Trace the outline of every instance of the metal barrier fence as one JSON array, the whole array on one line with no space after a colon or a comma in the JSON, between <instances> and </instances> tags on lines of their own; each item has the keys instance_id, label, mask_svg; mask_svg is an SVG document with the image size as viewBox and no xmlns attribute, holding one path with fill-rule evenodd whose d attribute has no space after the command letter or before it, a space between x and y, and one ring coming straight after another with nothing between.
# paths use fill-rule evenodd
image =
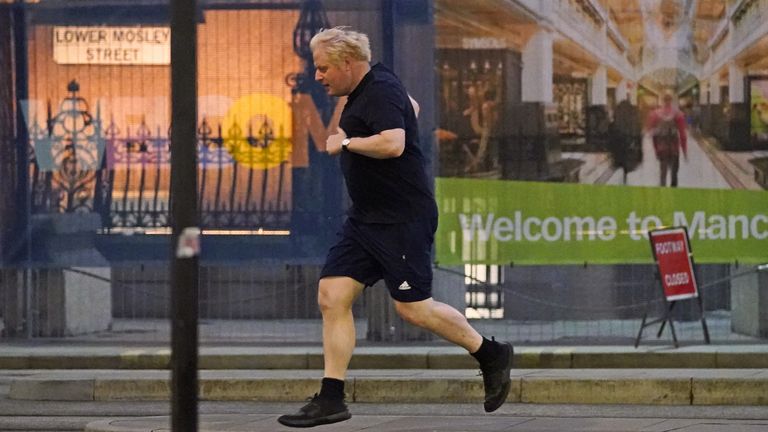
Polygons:
<instances>
[{"instance_id":1,"label":"metal barrier fence","mask_svg":"<svg viewBox=\"0 0 768 432\"><path fill-rule=\"evenodd\" d=\"M447 277L460 282L449 289L465 289L464 297L435 288L435 297L465 311L471 322L481 333L521 344L575 343L580 344L631 344L644 312L659 316L663 306L652 265L626 265L621 266L550 266L545 272L539 267L503 267L498 269L500 278L492 280L480 279L463 269L436 268L436 281L445 281ZM16 328L10 329L7 310L3 334L19 337L66 337L68 330L61 304L66 301L81 301L80 313L100 315L109 321L109 330L76 336L71 339L92 341L168 343L170 336L168 268L157 263L100 269L56 269L4 272L0 283L12 283L18 287L14 294L26 300L26 310L15 311ZM317 343L321 342L321 321L317 306L316 287L319 265L250 265L202 267L200 286L200 336L202 344L230 343ZM706 315L713 343L760 341L732 331L731 280L753 273L754 269L736 269L727 265L697 265L697 275L702 289ZM381 285L368 289L354 307L359 341L403 341L432 339L394 318L382 301L388 302L386 291ZM675 317L679 340L703 341L697 308L692 301L677 308ZM101 305L109 305L109 311L93 311ZM382 337L381 333L394 333L397 327L399 334ZM669 338L664 334L660 342L667 343ZM485 295L490 301L477 301Z\"/></svg>"}]
</instances>

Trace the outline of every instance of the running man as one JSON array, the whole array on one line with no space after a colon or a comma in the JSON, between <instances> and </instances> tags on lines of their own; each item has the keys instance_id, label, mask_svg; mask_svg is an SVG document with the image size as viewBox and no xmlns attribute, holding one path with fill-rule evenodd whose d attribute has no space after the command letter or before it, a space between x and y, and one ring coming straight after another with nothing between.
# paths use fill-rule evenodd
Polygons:
<instances>
[{"instance_id":1,"label":"running man","mask_svg":"<svg viewBox=\"0 0 768 432\"><path fill-rule=\"evenodd\" d=\"M432 273L431 250L437 225L437 208L425 168L425 160L418 146L417 116L419 108L394 73L381 64L370 65L371 56L368 36L342 27L320 31L310 42L316 69L315 79L323 85L331 96L349 96L340 119L338 133L327 138L326 149L330 155L341 154L341 166L352 204L338 241L329 251L319 284L318 301L323 320L324 375L319 392L296 413L282 416L277 420L282 424L295 427L308 427L348 420L351 415L344 401L344 382L356 339L351 305L365 288L384 278L398 314L406 321L423 328L465 349L478 360L483 376L485 391L484 411L493 412L503 404L509 391L513 352L512 344L486 339L470 326L464 315L450 306L433 300L431 294Z\"/></svg>"}]
</instances>

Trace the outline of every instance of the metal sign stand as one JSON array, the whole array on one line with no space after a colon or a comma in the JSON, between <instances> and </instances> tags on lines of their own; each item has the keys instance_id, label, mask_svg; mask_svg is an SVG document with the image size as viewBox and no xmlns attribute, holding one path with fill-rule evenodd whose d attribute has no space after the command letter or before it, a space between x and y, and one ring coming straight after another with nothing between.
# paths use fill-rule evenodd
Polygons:
<instances>
[{"instance_id":1,"label":"metal sign stand","mask_svg":"<svg viewBox=\"0 0 768 432\"><path fill-rule=\"evenodd\" d=\"M650 302L643 316L634 346L638 348L644 328L660 323L661 325L657 333L657 338L660 338L668 322L675 349L679 347L671 313L678 301L696 298L698 305L705 342L710 345L710 338L705 318L702 295L699 291L693 270L693 256L687 231L685 227L674 228L650 231L649 236L656 266L656 279L661 290L664 303L664 314L659 318L647 321L651 307ZM683 274L690 278L686 283L692 288L690 292L680 294L670 293L671 289L669 285L674 285L674 277ZM676 253L681 256L685 255L685 260L674 262L670 265L661 255ZM670 271L681 270L679 263L684 264L683 273L670 273ZM675 241L665 241L665 236L675 239ZM671 243L675 243L675 247L666 247ZM672 252L667 251L674 248Z\"/></svg>"},{"instance_id":2,"label":"metal sign stand","mask_svg":"<svg viewBox=\"0 0 768 432\"><path fill-rule=\"evenodd\" d=\"M659 318L648 321L647 320L649 314L647 310L651 308L648 306L642 318L641 325L634 344L635 348L639 347L640 340L642 336L643 330L647 327L660 323L662 323L657 333L657 338L660 338L663 332L665 326L668 322L673 341L674 348L678 348L679 346L671 314L674 307L677 301L668 302L664 296L664 314ZM657 274L657 281L658 279L658 272ZM703 309L702 311L702 317L703 315Z\"/></svg>"}]
</instances>

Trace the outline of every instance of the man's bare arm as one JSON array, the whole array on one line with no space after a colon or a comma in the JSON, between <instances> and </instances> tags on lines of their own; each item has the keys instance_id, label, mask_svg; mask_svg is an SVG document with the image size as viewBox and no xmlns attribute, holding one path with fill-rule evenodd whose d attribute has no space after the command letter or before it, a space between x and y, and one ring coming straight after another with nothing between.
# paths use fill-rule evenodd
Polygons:
<instances>
[{"instance_id":1,"label":"man's bare arm","mask_svg":"<svg viewBox=\"0 0 768 432\"><path fill-rule=\"evenodd\" d=\"M359 137L351 138L347 148L351 152L378 159L385 159L398 157L403 153L405 146L405 133L404 129L399 128L382 131L381 133L367 137ZM327 143L327 152L332 155L337 154L341 151L341 141L346 138L346 133L342 131L341 133L329 137Z\"/></svg>"},{"instance_id":2,"label":"man's bare arm","mask_svg":"<svg viewBox=\"0 0 768 432\"><path fill-rule=\"evenodd\" d=\"M352 138L348 146L349 151L377 159L383 159L399 157L403 153L405 146L405 129L396 128L396 129L385 130L378 134L369 137L361 138L363 137ZM326 145L328 153L332 155L338 154L341 150L341 143L347 136L343 130L338 134L329 136ZM417 101L409 94L408 96L414 110L415 116L418 117L420 107Z\"/></svg>"}]
</instances>

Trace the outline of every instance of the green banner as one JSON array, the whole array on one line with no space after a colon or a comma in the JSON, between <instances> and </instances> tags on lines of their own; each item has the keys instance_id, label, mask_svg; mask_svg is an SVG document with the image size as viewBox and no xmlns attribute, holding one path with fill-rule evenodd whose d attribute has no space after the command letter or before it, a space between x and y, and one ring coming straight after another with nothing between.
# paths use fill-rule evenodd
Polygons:
<instances>
[{"instance_id":1,"label":"green banner","mask_svg":"<svg viewBox=\"0 0 768 432\"><path fill-rule=\"evenodd\" d=\"M768 193L761 191L614 186L443 178L437 178L436 191L440 220L436 240L438 262L445 265L478 264L583 264L651 263L652 256L646 231L663 226L687 226L695 262L724 263L729 262L768 263Z\"/></svg>"}]
</instances>

